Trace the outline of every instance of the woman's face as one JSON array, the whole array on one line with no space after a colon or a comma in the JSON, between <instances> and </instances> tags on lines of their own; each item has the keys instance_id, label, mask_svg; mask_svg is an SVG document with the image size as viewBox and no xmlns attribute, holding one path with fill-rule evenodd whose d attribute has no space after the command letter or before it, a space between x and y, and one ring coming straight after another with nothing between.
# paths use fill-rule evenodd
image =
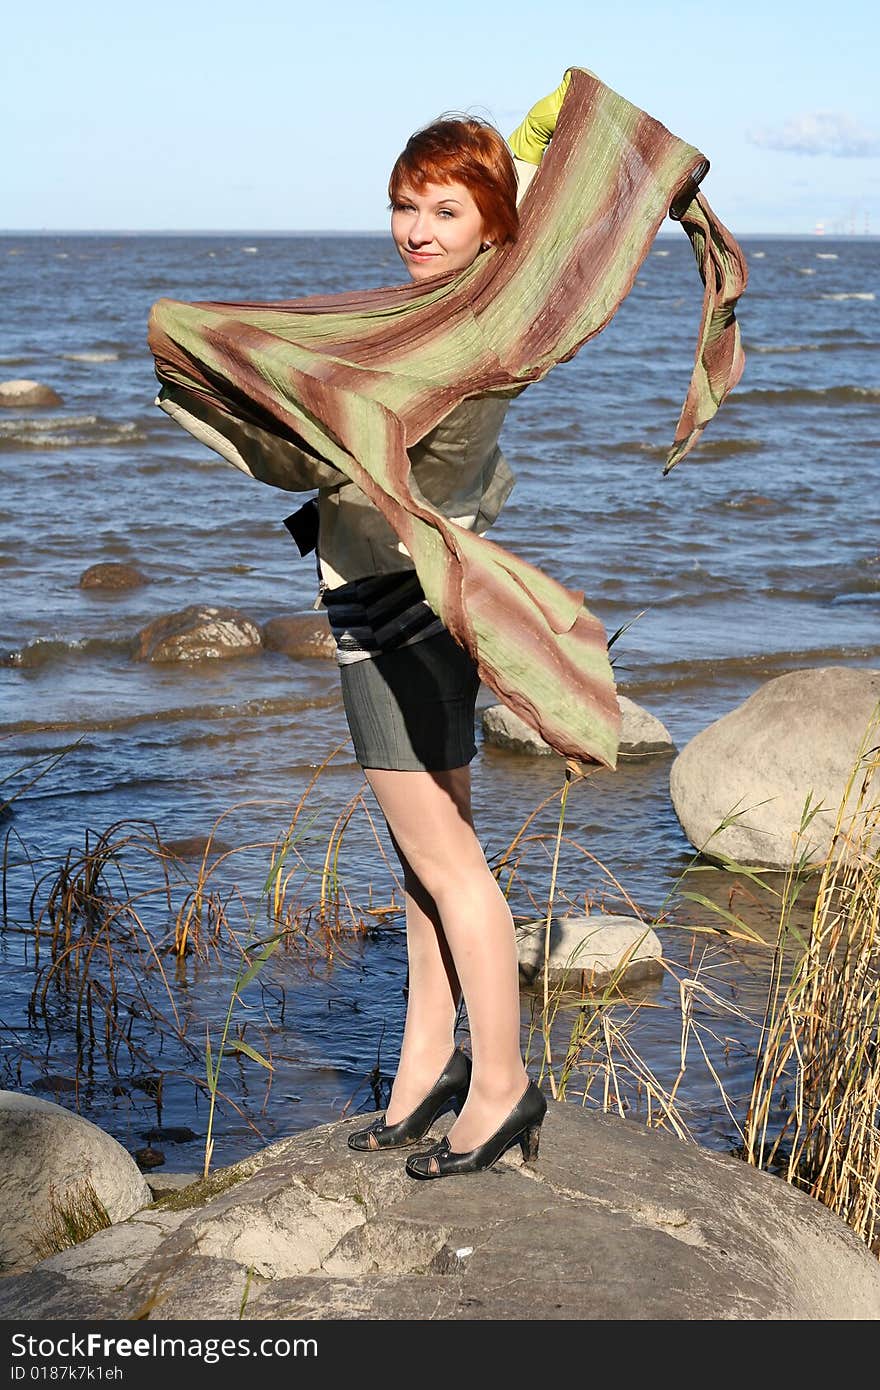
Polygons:
<instances>
[{"instance_id":1,"label":"woman's face","mask_svg":"<svg viewBox=\"0 0 880 1390\"><path fill-rule=\"evenodd\" d=\"M471 264L484 244L482 218L470 192L463 184L453 183L426 184L420 192L404 184L392 206L391 232L399 253L412 279L417 281L464 268Z\"/></svg>"}]
</instances>

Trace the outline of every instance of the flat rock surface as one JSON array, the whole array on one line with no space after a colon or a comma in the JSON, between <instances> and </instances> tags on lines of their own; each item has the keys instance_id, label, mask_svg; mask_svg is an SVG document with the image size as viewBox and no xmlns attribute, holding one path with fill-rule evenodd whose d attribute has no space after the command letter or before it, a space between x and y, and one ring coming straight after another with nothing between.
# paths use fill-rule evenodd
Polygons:
<instances>
[{"instance_id":1,"label":"flat rock surface","mask_svg":"<svg viewBox=\"0 0 880 1390\"><path fill-rule=\"evenodd\" d=\"M347 1134L364 1116L303 1132L164 1200L127 1223L0 1285L0 1318L20 1318L253 1319L502 1319L507 1320L880 1319L880 1265L837 1216L776 1178L641 1125L550 1101L537 1164L525 1168L516 1149L485 1173L416 1184L404 1174L404 1151L362 1155L347 1149ZM120 1245L125 1228L140 1234Z\"/></svg>"}]
</instances>

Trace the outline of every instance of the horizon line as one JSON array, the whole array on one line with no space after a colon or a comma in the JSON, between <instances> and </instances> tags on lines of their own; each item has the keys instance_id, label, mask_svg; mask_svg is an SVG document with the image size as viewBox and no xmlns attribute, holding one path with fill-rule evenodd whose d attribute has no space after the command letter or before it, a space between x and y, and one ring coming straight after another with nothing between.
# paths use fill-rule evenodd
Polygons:
<instances>
[{"instance_id":1,"label":"horizon line","mask_svg":"<svg viewBox=\"0 0 880 1390\"><path fill-rule=\"evenodd\" d=\"M44 228L0 228L0 237L33 236L162 236L175 237L195 236L218 237L223 236L246 237L390 237L389 228L369 229L320 228L312 229L158 228ZM875 241L880 239L880 233L826 232L807 231L787 232L742 231L734 234L739 240L751 237L788 239L799 238L812 241ZM672 227L661 227L655 237L672 236Z\"/></svg>"}]
</instances>

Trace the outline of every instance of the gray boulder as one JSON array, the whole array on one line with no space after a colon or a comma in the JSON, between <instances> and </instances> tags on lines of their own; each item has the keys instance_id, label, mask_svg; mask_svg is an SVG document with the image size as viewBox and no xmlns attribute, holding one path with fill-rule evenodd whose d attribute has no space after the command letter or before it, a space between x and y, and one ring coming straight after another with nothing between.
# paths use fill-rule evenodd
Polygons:
<instances>
[{"instance_id":1,"label":"gray boulder","mask_svg":"<svg viewBox=\"0 0 880 1390\"><path fill-rule=\"evenodd\" d=\"M258 654L263 647L258 627L244 615L231 608L193 605L184 610L155 619L138 633L135 660L162 662L227 659Z\"/></svg>"},{"instance_id":2,"label":"gray boulder","mask_svg":"<svg viewBox=\"0 0 880 1390\"><path fill-rule=\"evenodd\" d=\"M661 721L627 697L618 695L622 719L619 755L622 759L642 757L651 754L670 751L673 747L672 738ZM537 755L551 754L553 750L530 725L502 704L485 707L482 713L482 727L487 743L522 753Z\"/></svg>"},{"instance_id":3,"label":"gray boulder","mask_svg":"<svg viewBox=\"0 0 880 1390\"><path fill-rule=\"evenodd\" d=\"M23 1093L0 1091L0 1274L28 1268L35 1262L31 1244L50 1214L50 1199L63 1200L66 1193L80 1189L87 1179L113 1222L122 1221L152 1201L149 1187L131 1156L114 1138L80 1116L59 1105Z\"/></svg>"},{"instance_id":4,"label":"gray boulder","mask_svg":"<svg viewBox=\"0 0 880 1390\"><path fill-rule=\"evenodd\" d=\"M328 619L316 614L312 616L305 615L276 617L263 624L261 630L263 643L267 650L276 651L295 658L336 659L336 643L331 632Z\"/></svg>"},{"instance_id":5,"label":"gray boulder","mask_svg":"<svg viewBox=\"0 0 880 1390\"><path fill-rule=\"evenodd\" d=\"M15 409L56 406L63 404L61 397L51 388L35 381L24 379L17 379L0 383L0 407Z\"/></svg>"},{"instance_id":6,"label":"gray boulder","mask_svg":"<svg viewBox=\"0 0 880 1390\"><path fill-rule=\"evenodd\" d=\"M566 982L573 988L603 989L614 977L621 982L663 976L661 943L656 933L642 920L625 916L598 914L589 915L579 914L552 919L550 933L549 978L552 983ZM540 920L516 926L520 980L529 985L544 974L545 922Z\"/></svg>"},{"instance_id":7,"label":"gray boulder","mask_svg":"<svg viewBox=\"0 0 880 1390\"><path fill-rule=\"evenodd\" d=\"M838 808L870 719L880 700L880 670L830 667L795 671L767 682L739 707L696 735L679 754L671 767L670 788L674 809L690 842L708 855L761 866L785 867L804 851L814 863L827 857ZM808 796L821 806L795 850L795 842ZM731 814L736 818L717 835L716 830Z\"/></svg>"},{"instance_id":8,"label":"gray boulder","mask_svg":"<svg viewBox=\"0 0 880 1390\"><path fill-rule=\"evenodd\" d=\"M7 1320L104 1318L113 1320L308 1319L585 1320L880 1320L880 1264L838 1216L779 1179L639 1124L550 1100L537 1164L525 1168L516 1148L485 1173L418 1184L406 1176L402 1152L359 1154L347 1149L347 1134L367 1116L329 1124L281 1141L230 1169L222 1169L26 1274L0 1281L0 1318ZM449 1127L445 1116L433 1133Z\"/></svg>"}]
</instances>

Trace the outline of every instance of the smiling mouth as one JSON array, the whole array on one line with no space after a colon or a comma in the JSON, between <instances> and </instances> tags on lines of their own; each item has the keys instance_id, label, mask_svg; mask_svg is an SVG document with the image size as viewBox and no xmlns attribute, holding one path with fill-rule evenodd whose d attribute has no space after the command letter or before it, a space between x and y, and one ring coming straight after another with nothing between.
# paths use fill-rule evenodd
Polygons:
<instances>
[{"instance_id":1,"label":"smiling mouth","mask_svg":"<svg viewBox=\"0 0 880 1390\"><path fill-rule=\"evenodd\" d=\"M407 248L407 253L411 258L425 260L434 258L437 253L433 253L417 251Z\"/></svg>"}]
</instances>

